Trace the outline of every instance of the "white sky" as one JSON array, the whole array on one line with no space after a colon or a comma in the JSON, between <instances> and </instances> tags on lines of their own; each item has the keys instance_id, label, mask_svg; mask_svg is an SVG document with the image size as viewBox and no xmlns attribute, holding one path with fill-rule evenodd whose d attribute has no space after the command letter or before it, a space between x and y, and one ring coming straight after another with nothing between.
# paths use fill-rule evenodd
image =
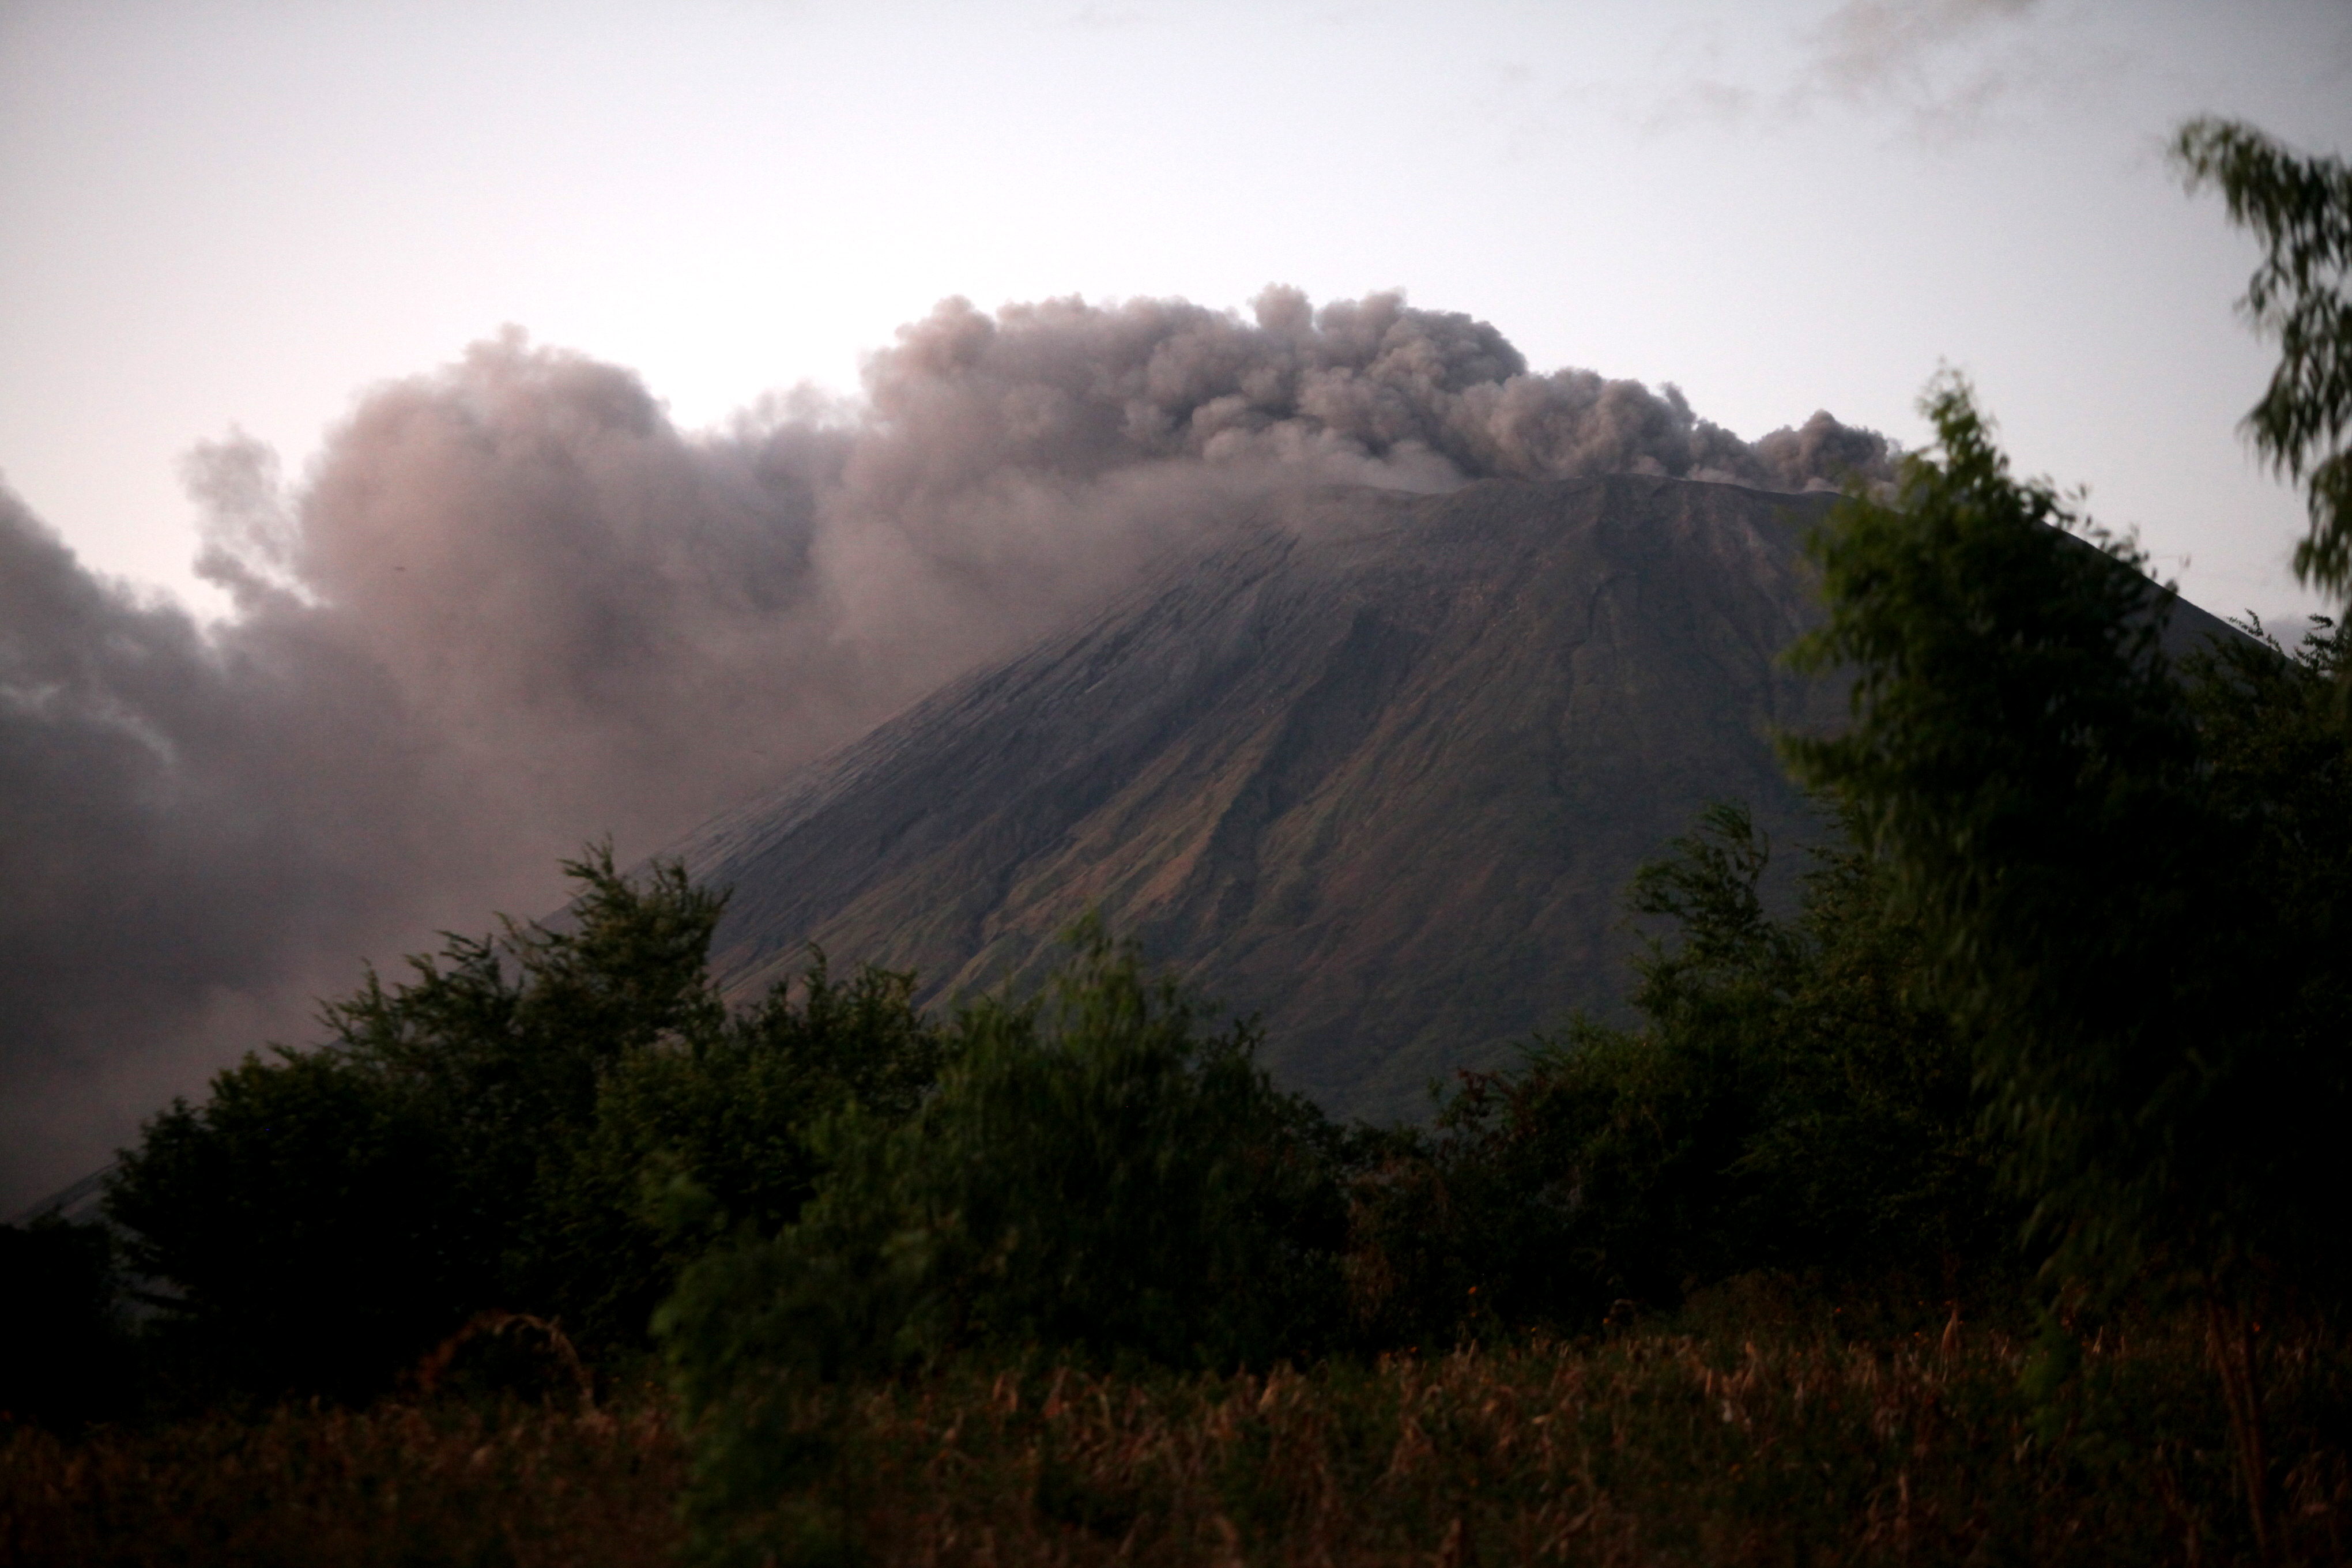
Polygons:
<instances>
[{"instance_id":1,"label":"white sky","mask_svg":"<svg viewBox=\"0 0 2352 1568\"><path fill-rule=\"evenodd\" d=\"M2230 313L2255 255L2210 198L2185 198L2156 150L2188 113L2238 114L2313 151L2352 152L2352 2L1790 0L1785 4L964 4L213 3L209 0L0 0L0 474L94 564L209 605L188 573L194 514L174 477L177 455L236 424L277 446L296 472L364 385L440 364L502 324L638 369L682 424L699 426L799 380L854 389L859 356L949 293L977 301L1168 293L1232 306L1277 280L1326 299L1401 285L1416 303L1491 320L1542 370L1567 363L1683 386L1699 412L1750 437L1820 407L1916 441L1913 398L1941 360L1970 373L2023 468L2089 486L2105 521L2135 525L2200 603L2273 614L2311 604L2284 570L2302 504L2250 462L2234 430L2273 360Z\"/></svg>"}]
</instances>

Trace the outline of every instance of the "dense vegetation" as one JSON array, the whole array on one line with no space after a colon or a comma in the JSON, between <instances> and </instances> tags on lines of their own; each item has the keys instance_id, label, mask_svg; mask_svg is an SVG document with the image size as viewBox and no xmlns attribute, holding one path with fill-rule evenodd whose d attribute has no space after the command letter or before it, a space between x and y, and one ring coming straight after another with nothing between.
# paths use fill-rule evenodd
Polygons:
<instances>
[{"instance_id":1,"label":"dense vegetation","mask_svg":"<svg viewBox=\"0 0 2352 1568\"><path fill-rule=\"evenodd\" d=\"M868 968L840 983L819 956L795 985L732 1013L714 993L703 959L720 901L668 868L632 879L595 855L571 867L582 890L565 925L463 940L326 1010L333 1041L228 1068L202 1105L174 1104L124 1158L107 1201L129 1275L146 1283L145 1352L184 1396L379 1394L482 1311L554 1321L591 1363L625 1369L648 1347L656 1307L691 1391L752 1342L820 1382L914 1366L975 1347L1052 1346L1093 1362L1215 1370L1454 1340L1507 1326L1571 1333L1627 1308L1668 1309L1693 1286L1763 1268L1874 1283L1897 1272L1940 1302L2007 1257L2013 1205L1995 1192L1963 1045L1947 1016L1914 997L1919 936L1886 909L1884 870L1851 847L1815 850L1797 911L1775 920L1759 892L1769 853L1738 807L1721 806L1642 875L1632 905L1658 923L1637 966L1636 1030L1579 1023L1506 1072L1465 1075L1428 1128L1341 1128L1265 1078L1249 1026L1216 1020L1091 923L1046 994L980 999L941 1022L911 1007L909 977ZM75 1251L86 1296L107 1231L54 1226L23 1239Z\"/></svg>"},{"instance_id":2,"label":"dense vegetation","mask_svg":"<svg viewBox=\"0 0 2352 1568\"><path fill-rule=\"evenodd\" d=\"M1538 1324L1569 1332L1628 1310L1672 1305L1693 1286L1761 1268L1810 1275L1820 1284L1904 1282L1895 1293L1945 1301L2014 1272L2010 1201L1997 1193L1971 1089L1969 1054L1946 1015L1919 996L1920 933L1888 908L1885 870L1849 845L1816 847L1795 914L1775 920L1759 894L1769 852L1739 806L1722 805L1635 879L1631 909L1659 922L1635 963L1635 1030L1579 1021L1559 1037L1537 1042L1517 1070L1465 1075L1428 1132L1390 1132L1355 1184L1357 1309L1376 1342L1444 1342L1475 1326Z\"/></svg>"},{"instance_id":3,"label":"dense vegetation","mask_svg":"<svg viewBox=\"0 0 2352 1568\"><path fill-rule=\"evenodd\" d=\"M730 1225L769 1232L793 1219L824 1163L814 1142L826 1117L856 1107L878 1124L908 1115L934 1079L946 1037L909 1004L910 977L870 968L842 984L818 954L798 985L732 1012L713 991L705 960L722 900L667 867L633 880L599 851L568 868L580 889L562 930L510 923L496 937L454 939L395 985L371 975L357 994L323 1010L329 1044L247 1060L218 1076L205 1104L174 1103L123 1158L107 1196L107 1215L127 1235L126 1267L155 1286L149 1338L160 1366L194 1394L320 1393L354 1399L383 1391L425 1351L487 1310L553 1319L593 1358L637 1346L680 1264Z\"/></svg>"}]
</instances>

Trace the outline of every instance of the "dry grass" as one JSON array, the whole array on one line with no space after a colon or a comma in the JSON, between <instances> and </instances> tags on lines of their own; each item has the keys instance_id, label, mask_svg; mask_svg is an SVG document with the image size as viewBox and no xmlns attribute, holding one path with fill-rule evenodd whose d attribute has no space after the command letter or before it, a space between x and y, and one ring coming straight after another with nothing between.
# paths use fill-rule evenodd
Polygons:
<instances>
[{"instance_id":1,"label":"dry grass","mask_svg":"<svg viewBox=\"0 0 2352 1568\"><path fill-rule=\"evenodd\" d=\"M666 1409L650 1403L622 1415L513 1405L499 1408L386 1405L362 1412L287 1406L249 1421L219 1416L147 1430L100 1431L70 1443L29 1429L0 1430L0 1562L15 1564L236 1564L242 1568L448 1564L511 1568L670 1564L676 1557L675 1502L684 1472L684 1453Z\"/></svg>"},{"instance_id":2,"label":"dry grass","mask_svg":"<svg viewBox=\"0 0 2352 1568\"><path fill-rule=\"evenodd\" d=\"M968 1370L865 1394L855 1404L840 1497L869 1561L909 1564L1213 1564L2222 1563L2252 1560L2227 1453L2221 1402L2188 1337L2107 1335L2063 1403L2037 1412L2019 1392L2022 1351L1997 1336L1958 1333L1886 1342L1764 1345L1654 1334L1213 1380ZM303 1407L64 1441L24 1430L0 1438L0 1560L14 1563L635 1564L671 1561L687 1459L664 1408L653 1402L619 1416L541 1406L388 1405L360 1414ZM2287 1561L2344 1562L2352 1541L2343 1355L2315 1342L2265 1347Z\"/></svg>"},{"instance_id":3,"label":"dry grass","mask_svg":"<svg viewBox=\"0 0 2352 1568\"><path fill-rule=\"evenodd\" d=\"M1370 1369L1156 1385L1066 1372L872 1395L860 1420L858 1481L845 1499L877 1561L925 1564L1279 1564L2222 1563L2250 1552L2225 1446L2226 1419L2189 1342L2099 1345L2070 1405L2037 1416L2019 1392L2020 1349L1957 1333L1941 1342L1763 1348L1658 1337L1382 1363ZM2352 1503L2343 1451L2324 1447L2315 1418L2341 1409L2341 1366L2310 1349L2272 1348L2275 1451L2292 1456L2284 1485L2288 1561L2344 1563Z\"/></svg>"}]
</instances>

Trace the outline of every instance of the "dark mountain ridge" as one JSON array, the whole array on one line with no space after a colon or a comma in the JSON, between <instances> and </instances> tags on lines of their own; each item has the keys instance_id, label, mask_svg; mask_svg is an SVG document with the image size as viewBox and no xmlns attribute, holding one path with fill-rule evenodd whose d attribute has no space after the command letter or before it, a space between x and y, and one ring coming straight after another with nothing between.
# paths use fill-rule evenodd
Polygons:
<instances>
[{"instance_id":1,"label":"dark mountain ridge","mask_svg":"<svg viewBox=\"0 0 2352 1568\"><path fill-rule=\"evenodd\" d=\"M1783 845L1818 830L1773 755L1773 733L1837 722L1843 691L1790 675L1778 656L1817 614L1800 541L1833 498L1640 475L1559 481L1484 480L1438 497L1338 489L1291 499L1153 576L1084 625L950 685L676 846L695 876L735 889L713 955L728 989L751 994L798 970L813 940L838 957L917 969L930 1002L1034 980L1055 958L1056 932L1088 908L1223 1005L1261 1016L1275 1074L1342 1115L1413 1114L1430 1078L1508 1060L1515 1043L1580 1009L1609 1015L1625 984L1622 892L1630 874L1710 799L1740 798ZM2221 625L2184 605L2182 629Z\"/></svg>"}]
</instances>

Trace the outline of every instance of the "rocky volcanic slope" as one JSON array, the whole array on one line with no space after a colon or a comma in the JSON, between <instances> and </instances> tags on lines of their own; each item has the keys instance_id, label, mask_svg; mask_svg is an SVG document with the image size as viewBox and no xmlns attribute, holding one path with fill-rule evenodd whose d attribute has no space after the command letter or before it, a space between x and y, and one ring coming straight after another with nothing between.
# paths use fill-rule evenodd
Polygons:
<instances>
[{"instance_id":1,"label":"rocky volcanic slope","mask_svg":"<svg viewBox=\"0 0 2352 1568\"><path fill-rule=\"evenodd\" d=\"M1438 498L1366 490L1321 492L1164 572L1086 626L946 689L677 846L691 872L735 890L717 942L721 979L739 994L798 972L814 940L836 959L915 968L933 1002L1008 981L1025 988L1057 957L1056 932L1090 907L1211 997L1263 1018L1269 1067L1336 1112L1380 1118L1421 1111L1431 1078L1509 1059L1514 1043L1581 1008L1610 1015L1626 986L1622 894L1630 875L1711 799L1742 798L1782 845L1818 830L1771 752L1774 730L1834 723L1843 695L1794 679L1776 658L1817 612L1798 542L1830 499L1628 475L1563 482L1484 481Z\"/></svg>"}]
</instances>

